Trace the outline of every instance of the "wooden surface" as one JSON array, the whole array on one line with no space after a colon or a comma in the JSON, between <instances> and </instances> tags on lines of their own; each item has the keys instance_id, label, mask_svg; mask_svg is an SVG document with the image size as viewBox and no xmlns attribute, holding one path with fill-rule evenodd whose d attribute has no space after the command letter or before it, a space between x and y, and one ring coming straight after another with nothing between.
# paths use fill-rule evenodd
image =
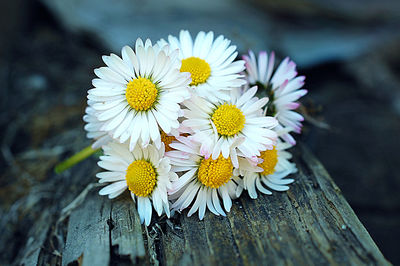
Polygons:
<instances>
[{"instance_id":1,"label":"wooden surface","mask_svg":"<svg viewBox=\"0 0 400 266\"><path fill-rule=\"evenodd\" d=\"M128 195L112 200L98 195L99 187L88 187L73 205L77 208L64 209L54 226L49 229L33 230L31 241L23 251L21 263L28 265L39 264L52 264L73 265L77 263L84 265L128 265L133 264L188 265L323 265L331 264L360 265L386 265L390 264L383 256L340 192L320 162L302 145L294 150L296 164L299 170L289 191L266 196L259 194L258 200L252 200L246 195L235 201L227 217L218 217L208 212L202 222L195 216L187 218L187 211L168 220L164 217L156 218L149 227L142 226L134 205ZM48 218L43 217L44 221L39 221L33 226L38 226ZM58 247L51 253L45 248ZM60 240L53 244L55 238Z\"/></svg>"}]
</instances>

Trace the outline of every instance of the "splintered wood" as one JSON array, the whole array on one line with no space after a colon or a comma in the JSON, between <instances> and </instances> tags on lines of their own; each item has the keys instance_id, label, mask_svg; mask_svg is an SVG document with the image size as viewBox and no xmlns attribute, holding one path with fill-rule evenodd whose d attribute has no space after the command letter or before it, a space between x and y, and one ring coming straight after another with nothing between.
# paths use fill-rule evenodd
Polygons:
<instances>
[{"instance_id":1,"label":"splintered wood","mask_svg":"<svg viewBox=\"0 0 400 266\"><path fill-rule=\"evenodd\" d=\"M128 194L113 200L98 195L98 187L91 190L82 204L72 211L69 220L65 222L66 232L66 242L60 259L63 265L74 263L85 265L126 265L133 264L190 265L317 265L335 264L358 265L389 265L376 245L320 162L301 144L294 152L296 162L299 172L294 175L295 181L288 192L281 193L275 192L270 196L259 194L258 200L252 200L246 195L235 201L231 210L226 217L216 216L208 212L201 222L196 216L187 217L187 210L169 220L164 217L157 217L153 212L153 223L148 227L141 225L135 206ZM38 262L44 262L38 251L29 251L35 254ZM34 259L31 254L30 261Z\"/></svg>"}]
</instances>

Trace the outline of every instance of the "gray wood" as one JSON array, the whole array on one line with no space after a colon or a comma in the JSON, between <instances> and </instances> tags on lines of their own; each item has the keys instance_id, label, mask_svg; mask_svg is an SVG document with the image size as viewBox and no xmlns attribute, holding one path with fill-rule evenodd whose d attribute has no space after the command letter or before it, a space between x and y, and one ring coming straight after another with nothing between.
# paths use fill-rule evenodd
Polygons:
<instances>
[{"instance_id":1,"label":"gray wood","mask_svg":"<svg viewBox=\"0 0 400 266\"><path fill-rule=\"evenodd\" d=\"M106 198L97 196L96 191L92 191L88 196L86 201L81 206L71 213L68 226L68 231L65 248L63 254L63 265L66 265L74 261L78 261L83 265L99 265L97 266L108 265L110 260L110 233L109 226L111 215L111 202Z\"/></svg>"},{"instance_id":2,"label":"gray wood","mask_svg":"<svg viewBox=\"0 0 400 266\"><path fill-rule=\"evenodd\" d=\"M299 145L293 152L299 172L293 176L295 181L288 192L276 192L271 196L259 194L258 200L251 200L246 194L234 202L231 210L226 217L216 216L207 212L203 221L199 221L197 216L187 217L187 210L169 220L154 214L152 224L147 228L141 224L134 204L127 193L116 199L110 200L97 194L100 188L95 188L87 195L85 200L71 212L68 222L61 224L66 232L66 243L61 256L63 266L75 262L85 265L128 265L132 264L179 265L337 265L390 265L376 245L320 162L316 159L306 147Z\"/></svg>"},{"instance_id":3,"label":"gray wood","mask_svg":"<svg viewBox=\"0 0 400 266\"><path fill-rule=\"evenodd\" d=\"M24 255L21 259L21 264L26 265L34 265L38 262L42 246L46 239L47 234L51 225L50 221L51 219L49 212L43 212L39 219L32 227L30 231L28 236L28 240L22 254Z\"/></svg>"},{"instance_id":4,"label":"gray wood","mask_svg":"<svg viewBox=\"0 0 400 266\"><path fill-rule=\"evenodd\" d=\"M111 217L112 221L111 240L112 245L118 247L118 252L117 252L120 256L124 256L128 255L132 259L132 263L136 261L136 258L140 259L145 257L145 252L143 236L142 229L140 222L139 216L136 210L135 206L132 201L126 193L122 200L113 200L112 204Z\"/></svg>"}]
</instances>

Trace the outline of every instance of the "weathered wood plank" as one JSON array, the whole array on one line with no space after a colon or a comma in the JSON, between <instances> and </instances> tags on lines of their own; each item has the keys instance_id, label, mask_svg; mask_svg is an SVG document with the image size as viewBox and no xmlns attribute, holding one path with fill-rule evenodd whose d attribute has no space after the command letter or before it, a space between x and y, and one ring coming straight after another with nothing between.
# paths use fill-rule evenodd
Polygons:
<instances>
[{"instance_id":1,"label":"weathered wood plank","mask_svg":"<svg viewBox=\"0 0 400 266\"><path fill-rule=\"evenodd\" d=\"M210 265L212 261L212 254L211 254L207 239L206 234L205 226L203 221L198 221L198 217L182 217L181 223L183 231L185 242L185 253L190 255L194 265Z\"/></svg>"},{"instance_id":2,"label":"weathered wood plank","mask_svg":"<svg viewBox=\"0 0 400 266\"><path fill-rule=\"evenodd\" d=\"M236 245L234 238L231 231L229 221L225 217L217 216L211 213L207 212L204 219L204 226L205 226L207 242L210 249L211 257L212 264L221 265L242 265L241 260L239 256L239 252ZM192 219L198 219L195 215ZM228 249L226 247L232 247Z\"/></svg>"},{"instance_id":3,"label":"weathered wood plank","mask_svg":"<svg viewBox=\"0 0 400 266\"><path fill-rule=\"evenodd\" d=\"M61 256L65 243L64 234L67 230L63 221L69 216L64 211L68 209L67 205L78 202L85 199L84 193L98 184L89 185L85 188L88 182L93 181L91 177L95 174L96 169L91 166L96 162L94 157L81 164L79 168L75 168L73 172L69 171L65 172L61 175L52 175L44 182L38 184L32 188L32 192L25 197L20 199L15 212L19 209L21 215L25 221L23 225L28 227L27 242L20 249L14 263L16 265L59 265L61 262Z\"/></svg>"},{"instance_id":4,"label":"weathered wood plank","mask_svg":"<svg viewBox=\"0 0 400 266\"><path fill-rule=\"evenodd\" d=\"M253 260L254 257L264 260L266 259L265 254L262 247L262 244L257 233L259 229L258 225L254 228L250 221L251 217L248 217L248 213L244 212L242 203L238 200L232 207L231 213L228 217L232 231L232 235L239 252L240 253L236 255L242 260L245 265L254 265Z\"/></svg>"},{"instance_id":5,"label":"weathered wood plank","mask_svg":"<svg viewBox=\"0 0 400 266\"><path fill-rule=\"evenodd\" d=\"M339 264L344 263L354 265L364 264L377 265L384 265L388 263L378 249L328 174L307 148L301 147L296 150L296 162L300 171L295 176L296 181L287 193L274 193L272 197L259 194L258 200L251 200L247 195L238 200L226 218L217 217L210 214L206 215L204 221L198 221L196 217L182 217L183 238L169 239L168 246L174 245L170 241L185 241L185 254L190 254L194 264L217 264L223 262L235 265L255 265L260 263L273 264L305 265L310 264ZM177 261L175 257L172 261L166 261L166 265L173 265Z\"/></svg>"},{"instance_id":6,"label":"weathered wood plank","mask_svg":"<svg viewBox=\"0 0 400 266\"><path fill-rule=\"evenodd\" d=\"M192 264L191 256L187 251L185 254L185 247L184 234L181 225L181 217L176 217L176 215L173 219L166 221L165 229L162 235L162 245L161 243L162 250L162 254L164 254L162 262L165 264L167 261L174 265L188 265Z\"/></svg>"},{"instance_id":7,"label":"weathered wood plank","mask_svg":"<svg viewBox=\"0 0 400 266\"><path fill-rule=\"evenodd\" d=\"M79 261L81 265L109 265L110 259L110 233L111 201L104 197L99 197L97 191L93 191L88 194L85 202L72 213L69 219L68 231L65 248L63 254L63 265L67 265L72 262Z\"/></svg>"},{"instance_id":8,"label":"weathered wood plank","mask_svg":"<svg viewBox=\"0 0 400 266\"><path fill-rule=\"evenodd\" d=\"M50 221L51 221L52 217L50 216L50 212L43 212L43 213L30 230L28 240L24 249L22 253L23 255L20 261L20 265L36 265L38 262L42 246L46 239L47 234L51 225Z\"/></svg>"},{"instance_id":9,"label":"weathered wood plank","mask_svg":"<svg viewBox=\"0 0 400 266\"><path fill-rule=\"evenodd\" d=\"M230 212L226 217L219 217L207 212L203 221L199 221L197 216L186 217L187 210L170 220L154 216L152 223L147 229L140 225L135 205L127 195L111 201L97 195L97 189L87 198L86 202L72 213L68 227L67 241L63 257L63 264L75 261L83 254L83 265L89 258L94 260L90 262L101 261L100 265L107 265L111 258L115 264L127 264L126 256L130 258L130 263L158 264L165 265L217 265L221 264L238 265L308 265L312 264L381 265L389 265L342 195L340 191L324 168L305 146L300 146L293 151L299 172L294 175L295 181L288 192L278 193L268 196L260 194L258 200L252 200L246 195L235 201Z\"/></svg>"},{"instance_id":10,"label":"weathered wood plank","mask_svg":"<svg viewBox=\"0 0 400 266\"><path fill-rule=\"evenodd\" d=\"M118 246L118 255L123 256L129 256L132 262L135 263L137 259L143 259L145 256L144 240L143 239L142 227L140 223L140 219L132 199L126 194L119 200L112 200L111 219L111 246Z\"/></svg>"}]
</instances>

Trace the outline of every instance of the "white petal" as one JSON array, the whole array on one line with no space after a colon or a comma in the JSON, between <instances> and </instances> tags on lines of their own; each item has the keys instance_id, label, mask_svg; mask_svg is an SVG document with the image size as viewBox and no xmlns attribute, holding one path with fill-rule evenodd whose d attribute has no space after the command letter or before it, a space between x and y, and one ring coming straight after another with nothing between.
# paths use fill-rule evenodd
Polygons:
<instances>
[{"instance_id":1,"label":"white petal","mask_svg":"<svg viewBox=\"0 0 400 266\"><path fill-rule=\"evenodd\" d=\"M126 181L124 180L125 181L121 181L113 183L101 189L99 192L100 195L107 195L115 192L127 187Z\"/></svg>"}]
</instances>

